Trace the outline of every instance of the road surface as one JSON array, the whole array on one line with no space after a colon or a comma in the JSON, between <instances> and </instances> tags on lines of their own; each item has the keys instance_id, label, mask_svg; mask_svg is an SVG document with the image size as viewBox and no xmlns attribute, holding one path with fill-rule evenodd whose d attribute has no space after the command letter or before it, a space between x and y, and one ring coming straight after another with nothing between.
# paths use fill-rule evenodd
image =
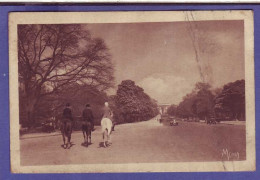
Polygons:
<instances>
[{"instance_id":1,"label":"road surface","mask_svg":"<svg viewBox=\"0 0 260 180\"><path fill-rule=\"evenodd\" d=\"M114 163L145 163L160 162L215 161L227 160L226 153L223 157L223 150L233 153L239 153L239 157L235 160L245 160L246 155L245 125L229 125L225 124L207 125L205 123L185 122L179 122L179 126L169 126L168 123L160 124L155 120L149 121L129 124L117 125L112 135L112 146L105 148L99 146L102 141L101 128L97 126L92 135L92 144L88 147L82 146L83 136L81 132L73 132L72 137L73 146L69 149L63 149L61 146L63 142L61 135L27 138L20 139L21 155L21 165L49 165L72 164Z\"/></svg>"}]
</instances>

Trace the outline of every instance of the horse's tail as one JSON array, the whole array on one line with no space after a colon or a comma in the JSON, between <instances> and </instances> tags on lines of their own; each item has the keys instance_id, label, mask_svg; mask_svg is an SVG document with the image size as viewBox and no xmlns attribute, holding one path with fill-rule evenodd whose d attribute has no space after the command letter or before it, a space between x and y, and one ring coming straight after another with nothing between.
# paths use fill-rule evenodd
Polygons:
<instances>
[{"instance_id":1,"label":"horse's tail","mask_svg":"<svg viewBox=\"0 0 260 180\"><path fill-rule=\"evenodd\" d=\"M83 122L82 127L82 131L88 133L86 134L91 135L92 127L92 123L87 121L88 122Z\"/></svg>"},{"instance_id":2,"label":"horse's tail","mask_svg":"<svg viewBox=\"0 0 260 180\"><path fill-rule=\"evenodd\" d=\"M65 129L65 133L68 137L69 130L69 126L67 125Z\"/></svg>"},{"instance_id":3,"label":"horse's tail","mask_svg":"<svg viewBox=\"0 0 260 180\"><path fill-rule=\"evenodd\" d=\"M88 135L92 136L91 135L92 129L92 124L91 121L88 125Z\"/></svg>"},{"instance_id":4,"label":"horse's tail","mask_svg":"<svg viewBox=\"0 0 260 180\"><path fill-rule=\"evenodd\" d=\"M107 129L108 134L112 133L111 132L112 126L112 121L108 118L103 118L101 121L102 132L105 132Z\"/></svg>"},{"instance_id":5,"label":"horse's tail","mask_svg":"<svg viewBox=\"0 0 260 180\"><path fill-rule=\"evenodd\" d=\"M65 128L65 134L68 138L71 134L72 128L72 126L70 122L67 122Z\"/></svg>"}]
</instances>

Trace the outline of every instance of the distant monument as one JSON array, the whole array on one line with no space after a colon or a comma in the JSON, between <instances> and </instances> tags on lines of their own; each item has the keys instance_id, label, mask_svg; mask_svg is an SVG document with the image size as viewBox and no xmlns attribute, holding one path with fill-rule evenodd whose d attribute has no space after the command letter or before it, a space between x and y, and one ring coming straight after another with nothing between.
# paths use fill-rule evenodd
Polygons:
<instances>
[{"instance_id":1,"label":"distant monument","mask_svg":"<svg viewBox=\"0 0 260 180\"><path fill-rule=\"evenodd\" d=\"M158 103L159 111L161 114L166 114L168 109L169 108L171 104L164 103L160 103L159 105Z\"/></svg>"}]
</instances>

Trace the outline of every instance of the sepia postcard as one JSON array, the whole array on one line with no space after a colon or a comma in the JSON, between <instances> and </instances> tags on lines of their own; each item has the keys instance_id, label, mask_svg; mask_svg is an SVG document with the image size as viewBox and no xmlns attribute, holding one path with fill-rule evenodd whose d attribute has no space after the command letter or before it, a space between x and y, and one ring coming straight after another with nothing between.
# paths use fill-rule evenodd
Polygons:
<instances>
[{"instance_id":1,"label":"sepia postcard","mask_svg":"<svg viewBox=\"0 0 260 180\"><path fill-rule=\"evenodd\" d=\"M9 13L10 132L11 173L94 173L117 172L187 172L256 171L255 140L255 101L254 78L254 36L253 11L245 10L235 10L233 11L146 11L112 12L13 12Z\"/></svg>"}]
</instances>

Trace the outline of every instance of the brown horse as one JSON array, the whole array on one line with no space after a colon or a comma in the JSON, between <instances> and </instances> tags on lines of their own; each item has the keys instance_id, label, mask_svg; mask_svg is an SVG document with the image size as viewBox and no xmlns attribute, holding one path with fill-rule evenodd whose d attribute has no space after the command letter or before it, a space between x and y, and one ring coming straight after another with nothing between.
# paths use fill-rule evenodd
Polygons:
<instances>
[{"instance_id":1,"label":"brown horse","mask_svg":"<svg viewBox=\"0 0 260 180\"><path fill-rule=\"evenodd\" d=\"M91 143L91 136L92 126L91 122L85 121L83 121L82 124L82 130L84 138L84 146L85 144L88 148L89 143Z\"/></svg>"},{"instance_id":2,"label":"brown horse","mask_svg":"<svg viewBox=\"0 0 260 180\"><path fill-rule=\"evenodd\" d=\"M61 125L60 128L63 139L64 144L63 145L64 149L72 147L71 146L71 141L70 143L72 131L72 121L71 121L67 119L65 120L62 122L61 121ZM66 137L67 139L67 144L66 141Z\"/></svg>"}]
</instances>

